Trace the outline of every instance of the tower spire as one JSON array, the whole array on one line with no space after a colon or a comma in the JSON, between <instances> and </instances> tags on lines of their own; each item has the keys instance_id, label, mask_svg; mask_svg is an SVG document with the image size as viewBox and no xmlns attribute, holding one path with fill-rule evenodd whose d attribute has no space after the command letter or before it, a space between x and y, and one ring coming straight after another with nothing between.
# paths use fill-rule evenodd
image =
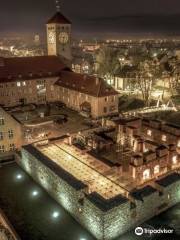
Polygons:
<instances>
[{"instance_id":1,"label":"tower spire","mask_svg":"<svg viewBox=\"0 0 180 240\"><path fill-rule=\"evenodd\" d=\"M56 5L56 11L59 12L60 12L60 1L58 0L55 1Z\"/></svg>"}]
</instances>

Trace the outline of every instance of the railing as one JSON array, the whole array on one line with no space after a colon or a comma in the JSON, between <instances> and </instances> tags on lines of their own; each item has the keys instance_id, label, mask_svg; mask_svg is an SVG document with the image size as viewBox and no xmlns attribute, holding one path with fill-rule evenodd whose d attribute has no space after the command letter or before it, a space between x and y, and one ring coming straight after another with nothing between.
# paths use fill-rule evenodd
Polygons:
<instances>
[{"instance_id":1,"label":"railing","mask_svg":"<svg viewBox=\"0 0 180 240\"><path fill-rule=\"evenodd\" d=\"M139 114L148 113L162 111L177 111L176 107L172 107L164 106L158 107L155 106L151 107L146 107L133 110L125 112L123 112L123 115L128 116L137 116Z\"/></svg>"}]
</instances>

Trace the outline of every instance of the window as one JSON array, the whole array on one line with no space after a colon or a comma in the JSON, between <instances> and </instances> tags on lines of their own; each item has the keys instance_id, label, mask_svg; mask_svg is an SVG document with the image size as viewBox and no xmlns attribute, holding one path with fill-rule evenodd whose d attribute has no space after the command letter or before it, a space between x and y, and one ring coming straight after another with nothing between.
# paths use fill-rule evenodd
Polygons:
<instances>
[{"instance_id":1,"label":"window","mask_svg":"<svg viewBox=\"0 0 180 240\"><path fill-rule=\"evenodd\" d=\"M157 164L154 168L154 174L158 174L160 170L159 164L158 166Z\"/></svg>"},{"instance_id":2,"label":"window","mask_svg":"<svg viewBox=\"0 0 180 240\"><path fill-rule=\"evenodd\" d=\"M5 151L5 149L4 145L0 145L0 153L4 153Z\"/></svg>"},{"instance_id":3,"label":"window","mask_svg":"<svg viewBox=\"0 0 180 240\"><path fill-rule=\"evenodd\" d=\"M14 136L13 130L11 129L7 131L9 132L8 133L9 139L12 139Z\"/></svg>"},{"instance_id":4,"label":"window","mask_svg":"<svg viewBox=\"0 0 180 240\"><path fill-rule=\"evenodd\" d=\"M17 82L17 87L20 87L21 86L21 82Z\"/></svg>"},{"instance_id":5,"label":"window","mask_svg":"<svg viewBox=\"0 0 180 240\"><path fill-rule=\"evenodd\" d=\"M167 136L166 135L162 135L162 141L166 142L167 140Z\"/></svg>"},{"instance_id":6,"label":"window","mask_svg":"<svg viewBox=\"0 0 180 240\"><path fill-rule=\"evenodd\" d=\"M177 164L177 156L176 155L172 157L172 160L173 164Z\"/></svg>"},{"instance_id":7,"label":"window","mask_svg":"<svg viewBox=\"0 0 180 240\"><path fill-rule=\"evenodd\" d=\"M106 103L108 101L108 97L106 97L105 100Z\"/></svg>"},{"instance_id":8,"label":"window","mask_svg":"<svg viewBox=\"0 0 180 240\"><path fill-rule=\"evenodd\" d=\"M5 124L4 119L3 117L0 117L0 125L4 125Z\"/></svg>"},{"instance_id":9,"label":"window","mask_svg":"<svg viewBox=\"0 0 180 240\"><path fill-rule=\"evenodd\" d=\"M116 110L116 106L110 106L109 109L110 113L111 112Z\"/></svg>"},{"instance_id":10,"label":"window","mask_svg":"<svg viewBox=\"0 0 180 240\"><path fill-rule=\"evenodd\" d=\"M107 109L108 108L104 107L104 113L107 113Z\"/></svg>"},{"instance_id":11,"label":"window","mask_svg":"<svg viewBox=\"0 0 180 240\"><path fill-rule=\"evenodd\" d=\"M22 83L23 86L26 86L26 82L24 80Z\"/></svg>"},{"instance_id":12,"label":"window","mask_svg":"<svg viewBox=\"0 0 180 240\"><path fill-rule=\"evenodd\" d=\"M9 150L12 151L16 150L15 149L15 144L13 143L11 144L10 145Z\"/></svg>"},{"instance_id":13,"label":"window","mask_svg":"<svg viewBox=\"0 0 180 240\"><path fill-rule=\"evenodd\" d=\"M148 136L152 136L152 131L151 130L147 130L147 134Z\"/></svg>"},{"instance_id":14,"label":"window","mask_svg":"<svg viewBox=\"0 0 180 240\"><path fill-rule=\"evenodd\" d=\"M180 140L178 140L177 148L178 147L180 147Z\"/></svg>"},{"instance_id":15,"label":"window","mask_svg":"<svg viewBox=\"0 0 180 240\"><path fill-rule=\"evenodd\" d=\"M143 173L143 180L146 180L150 178L150 169L146 169Z\"/></svg>"},{"instance_id":16,"label":"window","mask_svg":"<svg viewBox=\"0 0 180 240\"><path fill-rule=\"evenodd\" d=\"M0 140L3 140L3 132L0 132Z\"/></svg>"}]
</instances>

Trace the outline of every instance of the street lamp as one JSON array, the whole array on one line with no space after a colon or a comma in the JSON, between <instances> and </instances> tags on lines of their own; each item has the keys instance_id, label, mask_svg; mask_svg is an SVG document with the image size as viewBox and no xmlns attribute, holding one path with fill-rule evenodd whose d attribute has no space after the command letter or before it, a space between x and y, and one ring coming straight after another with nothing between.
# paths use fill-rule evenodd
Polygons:
<instances>
[{"instance_id":1,"label":"street lamp","mask_svg":"<svg viewBox=\"0 0 180 240\"><path fill-rule=\"evenodd\" d=\"M20 174L19 173L16 177L16 179L20 180L21 178L22 180L22 175Z\"/></svg>"},{"instance_id":2,"label":"street lamp","mask_svg":"<svg viewBox=\"0 0 180 240\"><path fill-rule=\"evenodd\" d=\"M52 215L53 218L55 219L59 217L59 213L60 212L54 211Z\"/></svg>"}]
</instances>

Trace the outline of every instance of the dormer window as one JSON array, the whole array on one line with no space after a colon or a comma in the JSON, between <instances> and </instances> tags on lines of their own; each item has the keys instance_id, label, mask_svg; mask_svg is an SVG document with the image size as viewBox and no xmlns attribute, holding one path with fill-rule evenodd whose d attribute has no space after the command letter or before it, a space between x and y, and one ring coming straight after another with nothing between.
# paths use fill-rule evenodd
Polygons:
<instances>
[{"instance_id":1,"label":"dormer window","mask_svg":"<svg viewBox=\"0 0 180 240\"><path fill-rule=\"evenodd\" d=\"M22 75L20 74L19 73L18 78L22 78Z\"/></svg>"}]
</instances>

